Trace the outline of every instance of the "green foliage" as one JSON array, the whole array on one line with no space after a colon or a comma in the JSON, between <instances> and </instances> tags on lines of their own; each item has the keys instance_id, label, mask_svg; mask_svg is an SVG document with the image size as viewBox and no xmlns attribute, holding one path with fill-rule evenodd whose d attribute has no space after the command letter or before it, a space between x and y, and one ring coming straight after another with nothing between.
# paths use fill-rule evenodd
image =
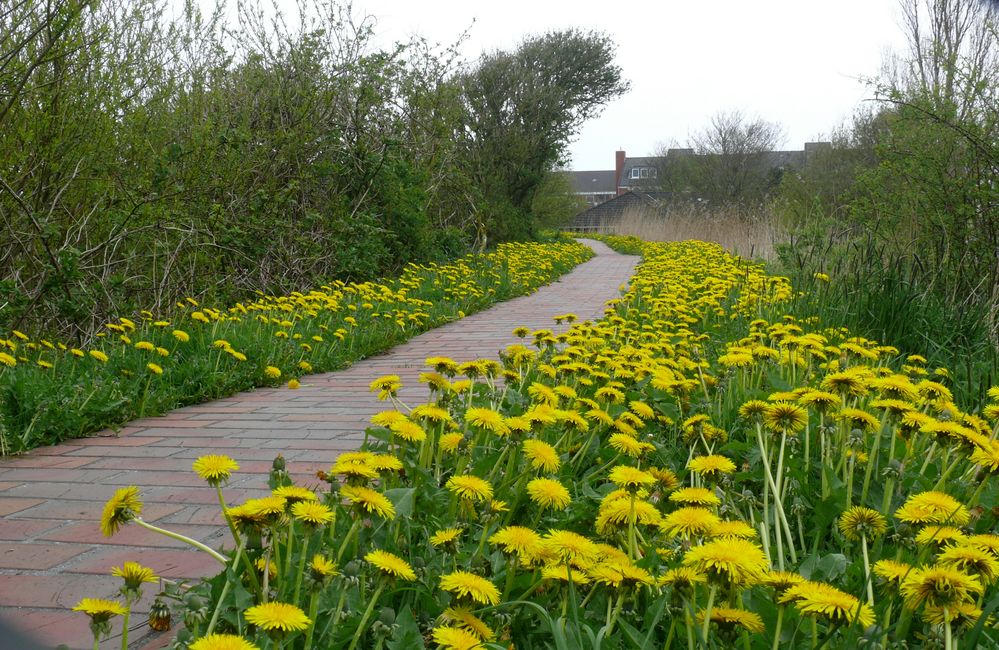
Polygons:
<instances>
[{"instance_id":1,"label":"green foliage","mask_svg":"<svg viewBox=\"0 0 999 650\"><path fill-rule=\"evenodd\" d=\"M483 126L483 115L470 110L466 84L481 69L461 67L454 49L434 49L419 39L380 48L373 42L373 18L357 18L340 0L307 0L274 21L260 5L243 3L236 21L199 13L192 2L173 20L166 0L83 2L59 0L53 3L15 3L0 32L0 220L10 244L0 251L0 332L16 328L87 340L105 320L145 308L160 312L188 295L221 304L246 299L257 291L286 293L337 279L367 279L399 272L406 264L462 256L473 245L534 237L538 221L530 212L535 187L545 179L578 124L619 89L608 39L571 32L534 39L513 54L495 53L491 59L509 61L523 73L514 84L499 78L490 98L510 106L503 123L530 125L506 141ZM543 61L549 72L576 55L595 69L577 79L562 73L554 87L527 73L533 60ZM503 170L524 169L514 197ZM531 150L543 142L540 158ZM614 78L598 85L609 70Z\"/></svg>"},{"instance_id":2,"label":"green foliage","mask_svg":"<svg viewBox=\"0 0 999 650\"><path fill-rule=\"evenodd\" d=\"M573 217L587 207L585 200L578 196L572 194L572 189L567 175L557 172L550 172L538 190L532 202L531 211L540 226L546 228L560 228L566 226Z\"/></svg>"},{"instance_id":3,"label":"green foliage","mask_svg":"<svg viewBox=\"0 0 999 650\"><path fill-rule=\"evenodd\" d=\"M980 3L933 0L923 8L913 1L903 7L911 50L895 64L895 72L870 83L879 108L856 115L851 129L837 135L833 147L816 158L815 167L783 182L779 206L793 232L789 244L781 249L782 271L806 286L818 271L833 276L818 310L831 322L843 322L858 332L894 341L908 351L925 355L935 363L953 368L964 390L978 401L999 375L999 161L999 34L995 12ZM921 23L922 11L929 11L934 19Z\"/></svg>"},{"instance_id":4,"label":"green foliage","mask_svg":"<svg viewBox=\"0 0 999 650\"><path fill-rule=\"evenodd\" d=\"M628 83L622 80L620 68L613 63L614 44L605 34L569 29L528 38L513 52L495 52L485 55L474 69L461 76L459 82L465 107L473 178L482 192L488 236L499 241L519 237L534 231L537 225L530 212L536 197L550 179L551 170L563 163L569 141L587 118L597 115L606 103L627 91Z\"/></svg>"}]
</instances>

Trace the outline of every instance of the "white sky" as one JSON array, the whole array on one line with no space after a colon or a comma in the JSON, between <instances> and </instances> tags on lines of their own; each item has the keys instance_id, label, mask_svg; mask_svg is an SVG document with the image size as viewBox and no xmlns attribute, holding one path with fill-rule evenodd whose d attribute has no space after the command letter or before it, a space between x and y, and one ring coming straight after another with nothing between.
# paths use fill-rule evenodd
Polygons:
<instances>
[{"instance_id":1,"label":"white sky","mask_svg":"<svg viewBox=\"0 0 999 650\"><path fill-rule=\"evenodd\" d=\"M461 50L467 60L474 60L483 50L512 49L526 36L566 27L603 30L618 43L617 62L632 85L631 91L608 105L601 116L586 123L571 148L573 169L614 169L614 151L621 147L632 156L651 155L660 143L685 142L689 133L700 130L718 110L740 109L747 114L783 124L786 134L785 148L798 149L843 121L870 93L858 78L876 76L886 51L903 49L897 0L714 0L651 0L624 2L582 0L424 0L354 0L355 11L375 16L379 38L404 39L418 33L432 42L451 43L470 25L470 36Z\"/></svg>"}]
</instances>

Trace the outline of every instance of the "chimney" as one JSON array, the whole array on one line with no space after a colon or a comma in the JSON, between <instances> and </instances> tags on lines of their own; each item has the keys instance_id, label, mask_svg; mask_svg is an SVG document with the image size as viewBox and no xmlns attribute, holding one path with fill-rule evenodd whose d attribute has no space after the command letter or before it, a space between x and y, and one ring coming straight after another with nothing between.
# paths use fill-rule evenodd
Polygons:
<instances>
[{"instance_id":1,"label":"chimney","mask_svg":"<svg viewBox=\"0 0 999 650\"><path fill-rule=\"evenodd\" d=\"M616 195L620 195L623 193L621 183L623 170L626 156L626 152L622 150L617 150L615 157L615 181Z\"/></svg>"}]
</instances>

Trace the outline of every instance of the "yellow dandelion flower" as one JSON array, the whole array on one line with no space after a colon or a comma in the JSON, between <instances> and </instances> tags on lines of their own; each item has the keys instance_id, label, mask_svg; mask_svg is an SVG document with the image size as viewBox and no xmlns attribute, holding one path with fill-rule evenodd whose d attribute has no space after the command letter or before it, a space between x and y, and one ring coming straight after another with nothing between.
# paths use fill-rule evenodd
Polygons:
<instances>
[{"instance_id":1,"label":"yellow dandelion flower","mask_svg":"<svg viewBox=\"0 0 999 650\"><path fill-rule=\"evenodd\" d=\"M493 489L489 482L476 476L468 475L462 475L458 476L452 476L447 482L445 487L454 494L463 499L470 501L483 501L491 499L493 495Z\"/></svg>"},{"instance_id":2,"label":"yellow dandelion flower","mask_svg":"<svg viewBox=\"0 0 999 650\"><path fill-rule=\"evenodd\" d=\"M542 542L542 548L552 553L563 562L586 561L592 561L599 555L599 549L596 544L586 537L570 531L560 530L549 530Z\"/></svg>"},{"instance_id":3,"label":"yellow dandelion flower","mask_svg":"<svg viewBox=\"0 0 999 650\"><path fill-rule=\"evenodd\" d=\"M334 576L338 574L338 569L336 563L332 561L320 554L314 554L309 564L309 569L311 576L314 580L321 581Z\"/></svg>"},{"instance_id":4,"label":"yellow dandelion flower","mask_svg":"<svg viewBox=\"0 0 999 650\"><path fill-rule=\"evenodd\" d=\"M266 366L264 370L265 376L271 379L277 379L281 377L281 370L274 366Z\"/></svg>"},{"instance_id":5,"label":"yellow dandelion flower","mask_svg":"<svg viewBox=\"0 0 999 650\"><path fill-rule=\"evenodd\" d=\"M470 426L486 430L501 436L509 433L509 429L506 424L502 415L497 411L487 408L472 407L466 410L465 415L465 420Z\"/></svg>"},{"instance_id":6,"label":"yellow dandelion flower","mask_svg":"<svg viewBox=\"0 0 999 650\"><path fill-rule=\"evenodd\" d=\"M401 420L392 423L388 427L394 434L403 440L409 442L421 442L425 440L427 436L426 431L417 423L407 420Z\"/></svg>"},{"instance_id":7,"label":"yellow dandelion flower","mask_svg":"<svg viewBox=\"0 0 999 650\"><path fill-rule=\"evenodd\" d=\"M782 604L792 603L805 616L821 616L836 624L851 624L856 622L864 629L875 623L875 616L872 608L867 603L862 603L855 597L828 584L810 581L805 581L789 588L777 601Z\"/></svg>"},{"instance_id":8,"label":"yellow dandelion flower","mask_svg":"<svg viewBox=\"0 0 999 650\"><path fill-rule=\"evenodd\" d=\"M732 537L737 537L749 539L756 537L757 531L749 524L740 520L721 520L707 533L712 537L719 537L723 538Z\"/></svg>"},{"instance_id":9,"label":"yellow dandelion flower","mask_svg":"<svg viewBox=\"0 0 999 650\"><path fill-rule=\"evenodd\" d=\"M978 577L969 575L955 568L933 565L913 569L901 583L900 588L906 607L916 609L922 605L941 607L947 607L966 602L973 602L983 591L983 585Z\"/></svg>"},{"instance_id":10,"label":"yellow dandelion flower","mask_svg":"<svg viewBox=\"0 0 999 650\"><path fill-rule=\"evenodd\" d=\"M927 525L918 532L915 538L916 543L922 545L929 545L941 548L949 544L963 542L967 537L961 530L953 526Z\"/></svg>"},{"instance_id":11,"label":"yellow dandelion flower","mask_svg":"<svg viewBox=\"0 0 999 650\"><path fill-rule=\"evenodd\" d=\"M937 555L937 565L944 567L952 568L978 577L986 587L992 585L999 577L999 561L989 552L979 547L963 544L959 544L946 547Z\"/></svg>"},{"instance_id":12,"label":"yellow dandelion flower","mask_svg":"<svg viewBox=\"0 0 999 650\"><path fill-rule=\"evenodd\" d=\"M655 450L655 446L647 442L637 440L634 436L626 433L617 433L610 436L608 440L609 446L619 453L626 455L633 458L638 458L651 451Z\"/></svg>"},{"instance_id":13,"label":"yellow dandelion flower","mask_svg":"<svg viewBox=\"0 0 999 650\"><path fill-rule=\"evenodd\" d=\"M976 447L972 453L970 458L971 462L980 466L986 470L991 474L999 474L999 441L995 440L985 440L982 444Z\"/></svg>"},{"instance_id":14,"label":"yellow dandelion flower","mask_svg":"<svg viewBox=\"0 0 999 650\"><path fill-rule=\"evenodd\" d=\"M689 567L678 567L667 571L656 580L657 584L661 586L668 586L679 591L689 591L694 585L706 583L707 579L704 574Z\"/></svg>"},{"instance_id":15,"label":"yellow dandelion flower","mask_svg":"<svg viewBox=\"0 0 999 650\"><path fill-rule=\"evenodd\" d=\"M972 602L960 602L946 607L929 605L924 608L922 617L925 622L935 625L951 624L956 622L960 626L971 627L975 625L984 612Z\"/></svg>"},{"instance_id":16,"label":"yellow dandelion flower","mask_svg":"<svg viewBox=\"0 0 999 650\"><path fill-rule=\"evenodd\" d=\"M656 483L655 477L645 471L626 465L619 465L612 468L608 476L609 480L624 489L634 492L646 486L652 485Z\"/></svg>"},{"instance_id":17,"label":"yellow dandelion flower","mask_svg":"<svg viewBox=\"0 0 999 650\"><path fill-rule=\"evenodd\" d=\"M495 639L495 632L484 621L473 614L469 608L465 607L450 607L445 610L441 616L441 620L446 623L450 623L470 632L475 635L480 639L488 641Z\"/></svg>"},{"instance_id":18,"label":"yellow dandelion flower","mask_svg":"<svg viewBox=\"0 0 999 650\"><path fill-rule=\"evenodd\" d=\"M867 432L874 432L880 425L878 418L864 410L855 408L844 408L835 414L837 419L848 424L852 429L856 429Z\"/></svg>"},{"instance_id":19,"label":"yellow dandelion flower","mask_svg":"<svg viewBox=\"0 0 999 650\"><path fill-rule=\"evenodd\" d=\"M846 539L853 541L858 541L863 537L870 541L877 539L884 535L887 530L887 520L883 515L875 510L861 506L854 506L841 514L838 524L840 530Z\"/></svg>"},{"instance_id":20,"label":"yellow dandelion flower","mask_svg":"<svg viewBox=\"0 0 999 650\"><path fill-rule=\"evenodd\" d=\"M726 538L706 542L689 550L683 558L683 565L691 567L704 573L709 581L744 586L750 586L761 582L769 565L761 548L750 541L738 538Z\"/></svg>"},{"instance_id":21,"label":"yellow dandelion flower","mask_svg":"<svg viewBox=\"0 0 999 650\"><path fill-rule=\"evenodd\" d=\"M805 582L805 578L796 573L784 571L775 571L771 570L766 572L763 579L763 584L775 590L775 593L779 599L789 589L794 586Z\"/></svg>"},{"instance_id":22,"label":"yellow dandelion flower","mask_svg":"<svg viewBox=\"0 0 999 650\"><path fill-rule=\"evenodd\" d=\"M453 418L447 410L431 404L422 404L413 408L410 414L410 419L426 421L437 424L452 422Z\"/></svg>"},{"instance_id":23,"label":"yellow dandelion flower","mask_svg":"<svg viewBox=\"0 0 999 650\"><path fill-rule=\"evenodd\" d=\"M914 568L910 565L905 563L892 560L882 560L875 562L872 566L872 573L885 581L888 585L897 589L903 579L905 579Z\"/></svg>"},{"instance_id":24,"label":"yellow dandelion flower","mask_svg":"<svg viewBox=\"0 0 999 650\"><path fill-rule=\"evenodd\" d=\"M522 442L522 448L525 456L530 462L533 469L549 473L553 473L559 470L561 463L558 452L549 444L539 440L529 439Z\"/></svg>"},{"instance_id":25,"label":"yellow dandelion flower","mask_svg":"<svg viewBox=\"0 0 999 650\"><path fill-rule=\"evenodd\" d=\"M529 528L518 526L507 526L500 529L489 538L490 543L501 547L504 553L526 557L532 555L541 543L542 538L539 534Z\"/></svg>"},{"instance_id":26,"label":"yellow dandelion flower","mask_svg":"<svg viewBox=\"0 0 999 650\"><path fill-rule=\"evenodd\" d=\"M559 481L546 478L536 478L527 483L527 490L530 500L544 509L563 510L568 506L571 501L571 497L568 491Z\"/></svg>"},{"instance_id":27,"label":"yellow dandelion flower","mask_svg":"<svg viewBox=\"0 0 999 650\"><path fill-rule=\"evenodd\" d=\"M564 564L558 565L547 565L542 568L542 578L546 580L555 580L568 583L570 580L576 585L586 585L592 582L592 578L588 574L581 571L575 570Z\"/></svg>"},{"instance_id":28,"label":"yellow dandelion flower","mask_svg":"<svg viewBox=\"0 0 999 650\"><path fill-rule=\"evenodd\" d=\"M637 498L633 505L630 494L624 493L623 498L605 499L601 504L595 523L595 528L599 534L608 534L619 528L626 526L632 521L640 525L661 525L663 517L655 505L641 499Z\"/></svg>"},{"instance_id":29,"label":"yellow dandelion flower","mask_svg":"<svg viewBox=\"0 0 999 650\"><path fill-rule=\"evenodd\" d=\"M896 518L907 523L920 524L934 523L961 526L966 525L970 520L970 513L967 508L953 497L945 493L934 491L927 491L910 496L903 505L895 513Z\"/></svg>"},{"instance_id":30,"label":"yellow dandelion flower","mask_svg":"<svg viewBox=\"0 0 999 650\"><path fill-rule=\"evenodd\" d=\"M705 536L711 533L717 525L721 523L720 518L709 510L699 507L683 507L663 517L660 527L668 536L686 539Z\"/></svg>"},{"instance_id":31,"label":"yellow dandelion flower","mask_svg":"<svg viewBox=\"0 0 999 650\"><path fill-rule=\"evenodd\" d=\"M213 633L199 638L193 641L189 646L190 650L259 650L258 646L240 636L228 634L221 634Z\"/></svg>"},{"instance_id":32,"label":"yellow dandelion flower","mask_svg":"<svg viewBox=\"0 0 999 650\"><path fill-rule=\"evenodd\" d=\"M776 431L784 430L790 433L796 433L804 429L808 421L808 415L806 410L797 404L783 401L770 404L763 413L763 421L767 428Z\"/></svg>"},{"instance_id":33,"label":"yellow dandelion flower","mask_svg":"<svg viewBox=\"0 0 999 650\"><path fill-rule=\"evenodd\" d=\"M401 412L394 410L388 410L377 413L370 418L370 422L376 426L388 428L395 424L407 421L407 416Z\"/></svg>"},{"instance_id":34,"label":"yellow dandelion flower","mask_svg":"<svg viewBox=\"0 0 999 650\"><path fill-rule=\"evenodd\" d=\"M391 396L395 396L398 391L402 386L401 378L397 375L387 375L375 379L369 385L370 392L379 392L378 399L384 400Z\"/></svg>"},{"instance_id":35,"label":"yellow dandelion flower","mask_svg":"<svg viewBox=\"0 0 999 650\"><path fill-rule=\"evenodd\" d=\"M449 433L441 436L437 444L443 453L453 453L457 451L465 439L463 433Z\"/></svg>"},{"instance_id":36,"label":"yellow dandelion flower","mask_svg":"<svg viewBox=\"0 0 999 650\"><path fill-rule=\"evenodd\" d=\"M742 404L738 410L740 417L747 419L762 418L764 414L770 405L766 402L762 400L751 400Z\"/></svg>"},{"instance_id":37,"label":"yellow dandelion flower","mask_svg":"<svg viewBox=\"0 0 999 650\"><path fill-rule=\"evenodd\" d=\"M669 496L669 500L674 502L688 505L707 506L716 506L721 504L721 499L717 496L713 490L706 488L690 487L680 489L675 491Z\"/></svg>"},{"instance_id":38,"label":"yellow dandelion flower","mask_svg":"<svg viewBox=\"0 0 999 650\"><path fill-rule=\"evenodd\" d=\"M461 599L467 599L485 605L497 605L500 600L500 593L493 583L486 579L472 573L464 571L456 571L440 577L440 589L456 594Z\"/></svg>"},{"instance_id":39,"label":"yellow dandelion flower","mask_svg":"<svg viewBox=\"0 0 999 650\"><path fill-rule=\"evenodd\" d=\"M437 357L430 357L425 360L425 365L432 367L436 371L445 375L452 377L458 373L458 363L449 358L439 356Z\"/></svg>"},{"instance_id":40,"label":"yellow dandelion flower","mask_svg":"<svg viewBox=\"0 0 999 650\"><path fill-rule=\"evenodd\" d=\"M389 520L394 519L396 512L393 504L385 495L369 488L361 486L348 486L341 487L340 494L354 505L365 512Z\"/></svg>"},{"instance_id":41,"label":"yellow dandelion flower","mask_svg":"<svg viewBox=\"0 0 999 650\"><path fill-rule=\"evenodd\" d=\"M163 368L157 364L151 362L146 364L147 369L154 375L163 375Z\"/></svg>"},{"instance_id":42,"label":"yellow dandelion flower","mask_svg":"<svg viewBox=\"0 0 999 650\"><path fill-rule=\"evenodd\" d=\"M106 599L94 598L83 598L73 607L73 611L79 611L88 615L96 623L107 622L111 617L116 616L124 615L127 610L120 602Z\"/></svg>"},{"instance_id":43,"label":"yellow dandelion flower","mask_svg":"<svg viewBox=\"0 0 999 650\"><path fill-rule=\"evenodd\" d=\"M450 626L439 626L434 628L432 635L433 641L439 645L443 650L477 650L485 647L479 637L472 632L460 627Z\"/></svg>"},{"instance_id":44,"label":"yellow dandelion flower","mask_svg":"<svg viewBox=\"0 0 999 650\"><path fill-rule=\"evenodd\" d=\"M416 575L409 563L396 555L386 551L380 550L376 550L368 553L364 556L365 560L374 566L380 571L388 576L408 581L416 581Z\"/></svg>"},{"instance_id":45,"label":"yellow dandelion flower","mask_svg":"<svg viewBox=\"0 0 999 650\"><path fill-rule=\"evenodd\" d=\"M248 608L244 613L245 621L268 632L289 632L306 630L312 623L303 610L294 605L278 602L269 602Z\"/></svg>"},{"instance_id":46,"label":"yellow dandelion flower","mask_svg":"<svg viewBox=\"0 0 999 650\"><path fill-rule=\"evenodd\" d=\"M717 480L721 475L733 473L736 469L736 465L731 460L724 456L718 455L708 455L692 458L687 465L687 469L709 480Z\"/></svg>"},{"instance_id":47,"label":"yellow dandelion flower","mask_svg":"<svg viewBox=\"0 0 999 650\"><path fill-rule=\"evenodd\" d=\"M111 575L122 578L125 584L125 588L133 591L138 589L142 583L147 582L156 583L159 579L152 569L143 566L137 562L127 561L120 567L113 567L111 570Z\"/></svg>"},{"instance_id":48,"label":"yellow dandelion flower","mask_svg":"<svg viewBox=\"0 0 999 650\"><path fill-rule=\"evenodd\" d=\"M335 513L331 508L316 501L306 500L292 503L291 512L292 516L297 520L311 526L319 526L331 523L335 517Z\"/></svg>"},{"instance_id":49,"label":"yellow dandelion flower","mask_svg":"<svg viewBox=\"0 0 999 650\"><path fill-rule=\"evenodd\" d=\"M237 462L228 456L211 454L200 457L194 461L192 468L203 480L207 481L210 485L215 486L228 481L232 472L240 470Z\"/></svg>"},{"instance_id":50,"label":"yellow dandelion flower","mask_svg":"<svg viewBox=\"0 0 999 650\"><path fill-rule=\"evenodd\" d=\"M436 531L430 538L430 542L432 546L437 547L454 544L462 532L460 528L448 528L446 529Z\"/></svg>"},{"instance_id":51,"label":"yellow dandelion flower","mask_svg":"<svg viewBox=\"0 0 999 650\"><path fill-rule=\"evenodd\" d=\"M765 629L762 619L759 615L743 609L720 607L714 607L711 611L710 620L720 628L731 631L739 628L753 634L762 633ZM696 614L696 618L699 623L703 623L705 616L705 610L701 609Z\"/></svg>"},{"instance_id":52,"label":"yellow dandelion flower","mask_svg":"<svg viewBox=\"0 0 999 650\"><path fill-rule=\"evenodd\" d=\"M113 496L105 504L102 515L100 525L103 535L107 537L113 536L121 526L141 514L143 505L139 497L139 488L134 486L117 489Z\"/></svg>"}]
</instances>

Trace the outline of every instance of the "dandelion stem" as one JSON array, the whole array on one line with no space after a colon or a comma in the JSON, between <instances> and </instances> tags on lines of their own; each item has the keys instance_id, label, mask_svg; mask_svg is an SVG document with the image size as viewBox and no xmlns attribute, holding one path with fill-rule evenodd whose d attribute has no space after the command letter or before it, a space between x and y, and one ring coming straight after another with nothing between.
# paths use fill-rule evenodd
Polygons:
<instances>
[{"instance_id":1,"label":"dandelion stem","mask_svg":"<svg viewBox=\"0 0 999 650\"><path fill-rule=\"evenodd\" d=\"M865 581L868 600L868 604L872 607L874 606L873 590L872 581L870 573L870 565L866 535L861 534L861 542L865 574Z\"/></svg>"},{"instance_id":2,"label":"dandelion stem","mask_svg":"<svg viewBox=\"0 0 999 650\"><path fill-rule=\"evenodd\" d=\"M144 521L141 517L136 517L132 520L147 529L165 536L190 545L207 553L225 566L228 562L227 558L205 545L197 541L190 538L156 526Z\"/></svg>"},{"instance_id":3,"label":"dandelion stem","mask_svg":"<svg viewBox=\"0 0 999 650\"><path fill-rule=\"evenodd\" d=\"M208 635L212 634L217 623L222 607L235 576L232 578L227 578L223 587L205 634ZM238 547L232 563L233 568L237 567L245 547L246 541L244 538Z\"/></svg>"},{"instance_id":4,"label":"dandelion stem","mask_svg":"<svg viewBox=\"0 0 999 650\"><path fill-rule=\"evenodd\" d=\"M620 590L612 611L607 622L607 636L609 637L612 633L617 619L622 608L625 594L624 589Z\"/></svg>"},{"instance_id":5,"label":"dandelion stem","mask_svg":"<svg viewBox=\"0 0 999 650\"><path fill-rule=\"evenodd\" d=\"M704 616L704 620L702 630L702 635L704 643L707 644L710 627L711 617L714 601L717 590L717 586L712 584L709 590L709 594Z\"/></svg>"},{"instance_id":6,"label":"dandelion stem","mask_svg":"<svg viewBox=\"0 0 999 650\"><path fill-rule=\"evenodd\" d=\"M360 523L359 519L355 518L351 526L343 540L336 556L336 563L340 564L347 547L355 534Z\"/></svg>"},{"instance_id":7,"label":"dandelion stem","mask_svg":"<svg viewBox=\"0 0 999 650\"><path fill-rule=\"evenodd\" d=\"M297 605L305 571L305 566L309 544L307 540L301 549L299 559L298 568L292 602Z\"/></svg>"},{"instance_id":8,"label":"dandelion stem","mask_svg":"<svg viewBox=\"0 0 999 650\"><path fill-rule=\"evenodd\" d=\"M781 533L779 524L783 524L787 539L792 562L797 564L797 557L792 534L781 502L776 496L777 494L776 487L768 462L763 462L766 477L770 488L775 493L775 501L779 522L775 522L776 533L775 537L778 544L778 565L780 570L783 570L783 551L780 537ZM764 448L761 429L757 425L757 431L758 443L762 449Z\"/></svg>"},{"instance_id":9,"label":"dandelion stem","mask_svg":"<svg viewBox=\"0 0 999 650\"><path fill-rule=\"evenodd\" d=\"M129 620L132 606L132 602L130 598L126 598L126 604L125 611L123 615L123 625L121 641L121 650L127 650L128 646Z\"/></svg>"},{"instance_id":10,"label":"dandelion stem","mask_svg":"<svg viewBox=\"0 0 999 650\"><path fill-rule=\"evenodd\" d=\"M215 486L220 507L235 542L238 546L241 541L240 536L230 515L223 496L221 485L217 483Z\"/></svg>"},{"instance_id":11,"label":"dandelion stem","mask_svg":"<svg viewBox=\"0 0 999 650\"><path fill-rule=\"evenodd\" d=\"M372 614L375 606L385 586L381 584L372 596L357 628L350 644L347 650L354 650L366 631L366 625Z\"/></svg>"},{"instance_id":12,"label":"dandelion stem","mask_svg":"<svg viewBox=\"0 0 999 650\"><path fill-rule=\"evenodd\" d=\"M784 611L785 607L779 605L778 610L774 638L772 646L772 650L779 650Z\"/></svg>"}]
</instances>

